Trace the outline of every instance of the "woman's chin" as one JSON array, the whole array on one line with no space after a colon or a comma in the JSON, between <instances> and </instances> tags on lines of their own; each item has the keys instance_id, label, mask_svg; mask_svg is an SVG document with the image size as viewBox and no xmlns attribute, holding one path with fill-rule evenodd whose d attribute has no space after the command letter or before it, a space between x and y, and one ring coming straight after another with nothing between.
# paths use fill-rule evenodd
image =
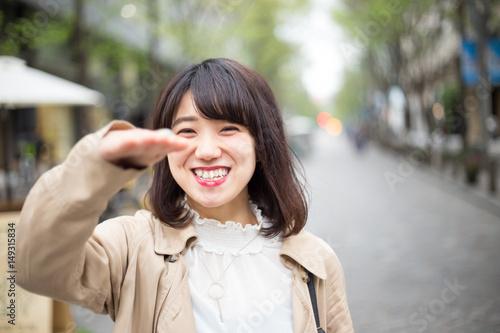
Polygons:
<instances>
[{"instance_id":1,"label":"woman's chin","mask_svg":"<svg viewBox=\"0 0 500 333\"><path fill-rule=\"evenodd\" d=\"M217 208L222 206L226 203L223 199L222 201L220 196L216 196L218 197L201 197L191 198L191 200L188 200L188 203L191 207L192 208L196 210L196 206L199 209L208 209Z\"/></svg>"}]
</instances>

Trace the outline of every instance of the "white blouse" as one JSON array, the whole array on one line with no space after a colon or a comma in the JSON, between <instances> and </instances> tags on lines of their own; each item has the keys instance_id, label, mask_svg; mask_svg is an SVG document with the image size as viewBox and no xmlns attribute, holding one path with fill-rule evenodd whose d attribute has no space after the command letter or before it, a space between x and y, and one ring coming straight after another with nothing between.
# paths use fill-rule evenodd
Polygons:
<instances>
[{"instance_id":1,"label":"white blouse","mask_svg":"<svg viewBox=\"0 0 500 333\"><path fill-rule=\"evenodd\" d=\"M292 272L280 262L279 255L283 242L283 237L279 235L271 239L264 237L259 230L268 223L262 216L261 212L255 204L251 203L251 208L257 219L259 225L248 225L243 228L241 224L229 221L224 224L214 219L203 219L195 212L194 226L198 234L198 241L184 255L189 271L189 283L195 322L198 332L204 333L217 332L245 333L254 332L264 333L277 332L293 332L291 285Z\"/></svg>"}]
</instances>

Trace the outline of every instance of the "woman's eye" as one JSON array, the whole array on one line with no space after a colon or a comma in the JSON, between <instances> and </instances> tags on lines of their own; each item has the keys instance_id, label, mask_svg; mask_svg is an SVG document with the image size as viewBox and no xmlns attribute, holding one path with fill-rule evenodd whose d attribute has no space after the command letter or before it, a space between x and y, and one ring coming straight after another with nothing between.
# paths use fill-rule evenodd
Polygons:
<instances>
[{"instance_id":1,"label":"woman's eye","mask_svg":"<svg viewBox=\"0 0 500 333\"><path fill-rule=\"evenodd\" d=\"M189 128L184 128L186 129L182 129L180 130L176 133L177 135L182 134L192 134L196 132L194 130Z\"/></svg>"},{"instance_id":2,"label":"woman's eye","mask_svg":"<svg viewBox=\"0 0 500 333\"><path fill-rule=\"evenodd\" d=\"M239 128L235 126L227 126L223 128L222 131L222 132L226 132L239 131Z\"/></svg>"}]
</instances>

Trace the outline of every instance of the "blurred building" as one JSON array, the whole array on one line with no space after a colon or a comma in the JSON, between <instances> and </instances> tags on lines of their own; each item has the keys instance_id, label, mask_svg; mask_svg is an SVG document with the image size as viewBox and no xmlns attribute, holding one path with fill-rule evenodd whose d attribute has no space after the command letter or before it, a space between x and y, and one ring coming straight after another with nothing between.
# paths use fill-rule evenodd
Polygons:
<instances>
[{"instance_id":1,"label":"blurred building","mask_svg":"<svg viewBox=\"0 0 500 333\"><path fill-rule=\"evenodd\" d=\"M379 76L387 78L387 82L378 83L379 88L372 91L368 98L373 113L378 120L379 133L388 144L426 149L443 148L435 145L450 145L453 154L459 154L463 147L481 146L485 137L489 142L493 153L500 156L498 145L498 125L500 121L500 27L500 2L484 0L475 2L459 1L448 1L438 2L426 11L417 10L404 12L404 21L407 27L400 30L392 48L392 56L385 54L371 55L367 57L377 58ZM481 77L479 71L478 42L485 42L487 77ZM401 88L404 94L404 108L396 108L390 101L390 93L396 88ZM482 3L484 7L476 8L476 3ZM486 107L486 115L481 113ZM484 29L478 31L480 24ZM391 87L390 82L397 85Z\"/></svg>"}]
</instances>

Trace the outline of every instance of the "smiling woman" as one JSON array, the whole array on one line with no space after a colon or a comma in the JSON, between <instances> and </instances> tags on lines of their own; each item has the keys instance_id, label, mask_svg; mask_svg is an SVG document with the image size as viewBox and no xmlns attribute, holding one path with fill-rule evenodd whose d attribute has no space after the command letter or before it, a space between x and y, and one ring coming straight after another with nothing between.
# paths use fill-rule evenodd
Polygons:
<instances>
[{"instance_id":1,"label":"smiling woman","mask_svg":"<svg viewBox=\"0 0 500 333\"><path fill-rule=\"evenodd\" d=\"M27 290L79 305L98 313L107 313L116 321L115 332L325 332L354 332L345 295L345 286L342 268L333 250L323 241L304 230L307 214L307 205L304 189L285 137L282 117L273 93L264 79L248 67L229 59L210 59L183 69L169 81L161 92L153 116L154 130L135 128L127 122L115 121L100 131L84 138L73 148L65 163L43 175L28 196L22 211L18 231L18 283ZM106 203L123 185L151 166L155 169L149 193L151 211L141 210L133 216L121 216L96 225Z\"/></svg>"},{"instance_id":2,"label":"smiling woman","mask_svg":"<svg viewBox=\"0 0 500 333\"><path fill-rule=\"evenodd\" d=\"M240 156L240 161L253 166L246 166L250 172L241 176L237 168L228 174L243 185L240 190L248 191L252 199L273 223L262 231L269 235L275 235L282 231L288 234L295 234L303 228L307 217L307 205L303 187L297 176L297 170L287 145L280 110L273 93L266 81L256 72L234 61L223 59L210 59L201 64L187 67L176 75L165 87L161 93L153 117L153 125L154 129L165 128L172 128L176 134L197 142L198 148L197 155L227 152L219 147L221 140ZM172 159L168 158L155 165L154 181L149 193L152 210L162 221L169 221L169 225L182 227L190 223L192 216L179 213L183 211L182 201L178 199L188 192L188 187L180 183L172 174L179 167L168 166ZM179 125L187 123L200 129L198 133L189 127L180 129ZM221 132L216 136L208 135L209 129ZM222 192L213 190L209 192L215 197ZM177 152L173 156L184 156L185 152ZM229 206L233 204L225 197ZM233 191L231 199L237 194ZM208 120L219 120L212 123ZM241 193L241 197L245 197L245 193ZM257 165L252 159L258 160Z\"/></svg>"}]
</instances>

